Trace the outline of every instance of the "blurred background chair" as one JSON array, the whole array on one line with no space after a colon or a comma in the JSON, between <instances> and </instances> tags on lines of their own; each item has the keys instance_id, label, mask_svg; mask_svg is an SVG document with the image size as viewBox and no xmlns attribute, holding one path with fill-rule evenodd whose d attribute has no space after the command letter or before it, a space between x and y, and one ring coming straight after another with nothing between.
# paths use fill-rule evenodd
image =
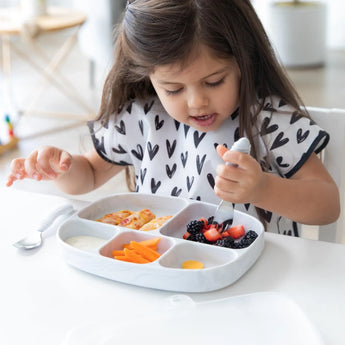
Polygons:
<instances>
[{"instance_id":1,"label":"blurred background chair","mask_svg":"<svg viewBox=\"0 0 345 345\"><path fill-rule=\"evenodd\" d=\"M313 229L313 226L302 226L302 237L303 235L303 231L308 231L308 227L312 231L318 231L318 239L324 241L341 243L345 244L345 216L343 208L344 206L345 184L345 109L329 109L313 107L307 107L307 109L312 118L319 126L327 131L330 135L330 140L324 151L321 154L321 159L338 186L340 192L341 210L341 214L337 222L327 225L316 227L319 229Z\"/></svg>"},{"instance_id":2,"label":"blurred background chair","mask_svg":"<svg viewBox=\"0 0 345 345\"><path fill-rule=\"evenodd\" d=\"M96 75L98 75L104 79L112 63L113 43L113 32L114 28L120 21L124 10L126 6L126 0L100 0L96 1L92 0L74 0L73 4L75 8L80 10L86 14L87 20L83 26L79 33L78 39L81 51L89 58L90 87L95 87L96 79Z\"/></svg>"}]
</instances>

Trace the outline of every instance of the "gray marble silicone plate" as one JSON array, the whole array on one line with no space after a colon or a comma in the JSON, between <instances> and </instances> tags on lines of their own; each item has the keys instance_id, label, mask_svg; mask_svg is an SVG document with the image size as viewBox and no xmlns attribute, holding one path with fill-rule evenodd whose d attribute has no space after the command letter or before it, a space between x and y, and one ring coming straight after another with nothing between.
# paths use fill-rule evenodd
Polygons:
<instances>
[{"instance_id":1,"label":"gray marble silicone plate","mask_svg":"<svg viewBox=\"0 0 345 345\"><path fill-rule=\"evenodd\" d=\"M213 215L216 209L216 205L173 197L167 197L134 193L123 193L110 196L99 200L85 207L60 226L57 235L63 256L67 263L81 270L112 280L140 286L165 290L184 292L203 292L216 290L230 285L242 276L255 262L261 254L264 247L264 227L257 219L241 212L235 211L234 224L242 224L247 231L253 230L259 235L249 247L242 249L232 249L184 240L183 235L186 231L186 226L191 220L198 219L202 217L207 218ZM158 217L172 214L172 218L156 230L146 232L97 222L95 220L109 213L125 209L137 211L145 208L149 209ZM112 250L122 249L122 244L132 241L140 241L156 237L162 237L157 247L161 257L152 263L138 264L116 260L112 256ZM182 263L187 260L193 260L202 261L204 269L182 269Z\"/></svg>"}]
</instances>

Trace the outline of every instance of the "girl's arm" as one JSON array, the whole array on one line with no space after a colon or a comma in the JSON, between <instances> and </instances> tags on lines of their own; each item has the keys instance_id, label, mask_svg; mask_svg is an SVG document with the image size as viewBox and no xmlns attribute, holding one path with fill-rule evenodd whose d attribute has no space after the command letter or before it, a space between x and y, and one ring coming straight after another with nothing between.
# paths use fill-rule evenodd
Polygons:
<instances>
[{"instance_id":1,"label":"girl's arm","mask_svg":"<svg viewBox=\"0 0 345 345\"><path fill-rule=\"evenodd\" d=\"M102 159L95 150L84 155L71 155L67 152L58 148L52 147L43 147L33 152L26 158L18 158L12 161L11 166L11 171L8 177L6 185L11 186L17 180L28 178L34 179L38 181L43 180L53 180L58 187L63 191L70 194L81 194L89 192L99 187L123 169L124 167L111 164Z\"/></svg>"},{"instance_id":2,"label":"girl's arm","mask_svg":"<svg viewBox=\"0 0 345 345\"><path fill-rule=\"evenodd\" d=\"M232 163L239 164L238 168L229 166L221 165L217 168L218 175L216 179L215 190L217 196L228 201L238 203L251 203L255 206L281 215L297 222L305 224L317 225L328 224L336 221L340 213L340 207L339 192L335 183L322 163L316 155L312 154L299 170L289 179L279 177L266 172L262 172L260 165L250 156L239 152L229 151L219 148L218 152L224 160Z\"/></svg>"}]
</instances>

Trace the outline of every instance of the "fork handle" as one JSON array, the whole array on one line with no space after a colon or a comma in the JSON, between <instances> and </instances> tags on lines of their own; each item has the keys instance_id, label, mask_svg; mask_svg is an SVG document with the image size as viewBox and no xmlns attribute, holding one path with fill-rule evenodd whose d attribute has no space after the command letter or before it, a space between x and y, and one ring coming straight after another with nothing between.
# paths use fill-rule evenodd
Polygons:
<instances>
[{"instance_id":1,"label":"fork handle","mask_svg":"<svg viewBox=\"0 0 345 345\"><path fill-rule=\"evenodd\" d=\"M65 204L48 213L48 214L41 222L39 227L36 231L42 232L49 228L56 219L58 217L62 215L66 215L70 213L74 210L72 204Z\"/></svg>"},{"instance_id":2,"label":"fork handle","mask_svg":"<svg viewBox=\"0 0 345 345\"><path fill-rule=\"evenodd\" d=\"M246 137L242 137L236 141L232 146L230 150L231 151L236 151L245 153L249 154L250 152L251 146L249 141ZM237 164L233 164L229 162L225 162L225 165L229 166L233 166L237 167L238 166Z\"/></svg>"}]
</instances>

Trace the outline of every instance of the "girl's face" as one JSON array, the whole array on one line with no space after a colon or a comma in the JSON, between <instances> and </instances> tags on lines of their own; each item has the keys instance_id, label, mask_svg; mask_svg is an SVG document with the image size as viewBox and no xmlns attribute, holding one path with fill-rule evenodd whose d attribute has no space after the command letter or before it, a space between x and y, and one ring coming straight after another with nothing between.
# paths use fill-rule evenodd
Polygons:
<instances>
[{"instance_id":1,"label":"girl's face","mask_svg":"<svg viewBox=\"0 0 345 345\"><path fill-rule=\"evenodd\" d=\"M235 111L239 104L240 71L235 59L220 59L213 56L209 48L202 46L195 55L195 59L191 59L182 69L180 64L159 65L150 76L151 81L161 102L168 114L176 120L203 132L207 132L217 130L228 117Z\"/></svg>"}]
</instances>

